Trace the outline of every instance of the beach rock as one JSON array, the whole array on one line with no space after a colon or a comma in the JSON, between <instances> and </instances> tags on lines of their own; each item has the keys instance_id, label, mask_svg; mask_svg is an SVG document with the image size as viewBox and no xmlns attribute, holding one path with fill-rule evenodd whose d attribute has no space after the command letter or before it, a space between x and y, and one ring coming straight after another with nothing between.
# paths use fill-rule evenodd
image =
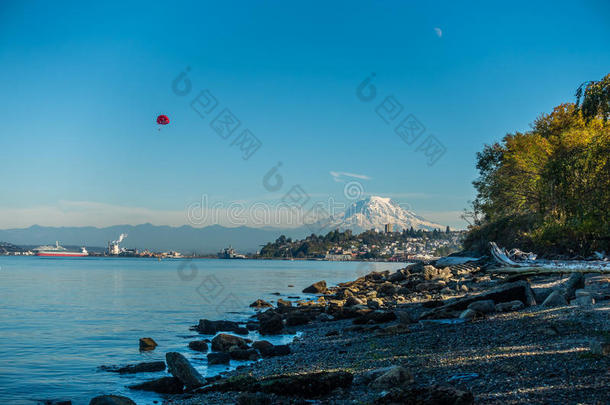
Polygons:
<instances>
[{"instance_id":1,"label":"beach rock","mask_svg":"<svg viewBox=\"0 0 610 405\"><path fill-rule=\"evenodd\" d=\"M229 351L230 358L236 360L258 360L261 356L257 350L252 348L246 349L241 349L235 348Z\"/></svg>"},{"instance_id":2,"label":"beach rock","mask_svg":"<svg viewBox=\"0 0 610 405\"><path fill-rule=\"evenodd\" d=\"M122 374L131 374L143 372L155 372L164 371L166 367L165 363L162 361L156 361L154 362L144 362L136 364L124 366L125 367L111 367L103 366L99 368L102 370L112 372L116 372Z\"/></svg>"},{"instance_id":3,"label":"beach rock","mask_svg":"<svg viewBox=\"0 0 610 405\"><path fill-rule=\"evenodd\" d=\"M183 383L178 379L174 377L164 377L148 381L138 384L128 386L129 389L138 390L149 391L164 394L178 394L183 393Z\"/></svg>"},{"instance_id":4,"label":"beach rock","mask_svg":"<svg viewBox=\"0 0 610 405\"><path fill-rule=\"evenodd\" d=\"M248 335L248 329L240 326L237 322L222 320L217 321L213 321L206 319L201 319L195 329L201 334L214 335L219 332L231 332L242 335Z\"/></svg>"},{"instance_id":5,"label":"beach rock","mask_svg":"<svg viewBox=\"0 0 610 405\"><path fill-rule=\"evenodd\" d=\"M379 295L385 296L389 296L395 294L397 289L396 288L391 282L383 282L376 290Z\"/></svg>"},{"instance_id":6,"label":"beach rock","mask_svg":"<svg viewBox=\"0 0 610 405\"><path fill-rule=\"evenodd\" d=\"M280 315L270 310L259 314L259 331L262 335L266 335L279 334L283 330L284 326L281 315Z\"/></svg>"},{"instance_id":7,"label":"beach rock","mask_svg":"<svg viewBox=\"0 0 610 405\"><path fill-rule=\"evenodd\" d=\"M219 352L217 353L208 353L207 356L207 360L209 365L224 364L229 364L231 359L231 355L228 353L223 352Z\"/></svg>"},{"instance_id":8,"label":"beach rock","mask_svg":"<svg viewBox=\"0 0 610 405\"><path fill-rule=\"evenodd\" d=\"M557 290L555 290L546 298L542 304L543 307L550 307L563 306L568 305L568 303L564 295L561 291Z\"/></svg>"},{"instance_id":9,"label":"beach rock","mask_svg":"<svg viewBox=\"0 0 610 405\"><path fill-rule=\"evenodd\" d=\"M423 271L423 275L426 280L430 280L439 279L446 280L452 277L452 273L449 267L444 268L442 269L438 269L430 265L425 265Z\"/></svg>"},{"instance_id":10,"label":"beach rock","mask_svg":"<svg viewBox=\"0 0 610 405\"><path fill-rule=\"evenodd\" d=\"M360 305L364 305L364 302L360 299L354 296L351 296L346 300L345 305L347 306Z\"/></svg>"},{"instance_id":11,"label":"beach rock","mask_svg":"<svg viewBox=\"0 0 610 405\"><path fill-rule=\"evenodd\" d=\"M139 338L139 347L140 351L148 351L153 350L157 347L157 343L151 338L147 337L143 338Z\"/></svg>"},{"instance_id":12,"label":"beach rock","mask_svg":"<svg viewBox=\"0 0 610 405\"><path fill-rule=\"evenodd\" d=\"M397 283L401 281L406 280L407 277L403 270L401 269L395 272L390 274L387 278L388 281L393 283Z\"/></svg>"},{"instance_id":13,"label":"beach rock","mask_svg":"<svg viewBox=\"0 0 610 405\"><path fill-rule=\"evenodd\" d=\"M572 273L564 285L563 290L564 288L564 296L568 299L574 298L576 290L584 288L585 285L584 280L584 275L581 273Z\"/></svg>"},{"instance_id":14,"label":"beach rock","mask_svg":"<svg viewBox=\"0 0 610 405\"><path fill-rule=\"evenodd\" d=\"M310 319L311 319L309 315L305 313L301 312L292 312L286 316L286 325L289 326L293 326L304 325L308 323L309 323Z\"/></svg>"},{"instance_id":15,"label":"beach rock","mask_svg":"<svg viewBox=\"0 0 610 405\"><path fill-rule=\"evenodd\" d=\"M498 287L486 292L484 292L474 297L470 296L464 297L425 312L421 314L420 319L439 319L451 317L457 311L465 310L472 302L483 300L492 300L497 303L520 300L527 306L537 305L533 293L529 283L525 280L517 281L503 284Z\"/></svg>"},{"instance_id":16,"label":"beach rock","mask_svg":"<svg viewBox=\"0 0 610 405\"><path fill-rule=\"evenodd\" d=\"M127 397L115 395L103 395L92 398L88 405L137 405L134 401Z\"/></svg>"},{"instance_id":17,"label":"beach rock","mask_svg":"<svg viewBox=\"0 0 610 405\"><path fill-rule=\"evenodd\" d=\"M355 319L354 319L353 323L357 325L372 323L383 323L392 321L396 320L396 316L394 312L388 311L372 311L361 316Z\"/></svg>"},{"instance_id":18,"label":"beach rock","mask_svg":"<svg viewBox=\"0 0 610 405\"><path fill-rule=\"evenodd\" d=\"M436 291L440 290L445 287L446 283L442 280L438 280L434 281L429 281L418 283L415 287L416 290L420 292L431 291Z\"/></svg>"},{"instance_id":19,"label":"beach rock","mask_svg":"<svg viewBox=\"0 0 610 405\"><path fill-rule=\"evenodd\" d=\"M278 309L285 308L291 308L292 306L292 302L287 300L279 299L277 301L277 305Z\"/></svg>"},{"instance_id":20,"label":"beach rock","mask_svg":"<svg viewBox=\"0 0 610 405\"><path fill-rule=\"evenodd\" d=\"M190 341L188 345L190 349L201 352L207 352L208 348L208 343L204 340L199 340L197 341Z\"/></svg>"},{"instance_id":21,"label":"beach rock","mask_svg":"<svg viewBox=\"0 0 610 405\"><path fill-rule=\"evenodd\" d=\"M180 380L189 390L195 388L205 385L206 381L201 375L182 354L175 352L168 352L166 355L166 361L169 373Z\"/></svg>"},{"instance_id":22,"label":"beach rock","mask_svg":"<svg viewBox=\"0 0 610 405\"><path fill-rule=\"evenodd\" d=\"M471 320L475 318L478 314L478 312L472 309L466 309L460 314L459 318L462 319Z\"/></svg>"},{"instance_id":23,"label":"beach rock","mask_svg":"<svg viewBox=\"0 0 610 405\"><path fill-rule=\"evenodd\" d=\"M327 290L326 282L327 281L323 280L315 283L304 289L303 290L302 292L305 293L322 294L326 292Z\"/></svg>"},{"instance_id":24,"label":"beach rock","mask_svg":"<svg viewBox=\"0 0 610 405\"><path fill-rule=\"evenodd\" d=\"M590 350L592 354L597 355L605 356L610 355L610 342L606 341L598 340L594 340L590 342Z\"/></svg>"},{"instance_id":25,"label":"beach rock","mask_svg":"<svg viewBox=\"0 0 610 405\"><path fill-rule=\"evenodd\" d=\"M378 298L371 298L367 300L367 306L372 309L378 309L382 307L384 303L382 299Z\"/></svg>"},{"instance_id":26,"label":"beach rock","mask_svg":"<svg viewBox=\"0 0 610 405\"><path fill-rule=\"evenodd\" d=\"M231 347L236 346L241 349L246 349L248 346L246 342L243 338L236 336L228 334L221 333L212 339L212 350L222 352L228 352Z\"/></svg>"},{"instance_id":27,"label":"beach rock","mask_svg":"<svg viewBox=\"0 0 610 405\"><path fill-rule=\"evenodd\" d=\"M595 299L590 295L580 295L570 301L570 305L586 306L590 306L594 304L595 304Z\"/></svg>"},{"instance_id":28,"label":"beach rock","mask_svg":"<svg viewBox=\"0 0 610 405\"><path fill-rule=\"evenodd\" d=\"M412 374L404 368L400 366L393 366L383 374L373 380L370 386L376 389L386 389L398 387L406 385L413 383L414 379Z\"/></svg>"},{"instance_id":29,"label":"beach rock","mask_svg":"<svg viewBox=\"0 0 610 405\"><path fill-rule=\"evenodd\" d=\"M408 388L395 388L384 394L374 402L377 404L386 404L441 405L469 405L474 404L474 397L471 392L459 390L453 387L447 386L432 386L430 387Z\"/></svg>"},{"instance_id":30,"label":"beach rock","mask_svg":"<svg viewBox=\"0 0 610 405\"><path fill-rule=\"evenodd\" d=\"M334 321L335 319L332 315L325 313L320 313L320 314L316 316L316 320L320 321L321 322L327 322Z\"/></svg>"},{"instance_id":31,"label":"beach rock","mask_svg":"<svg viewBox=\"0 0 610 405\"><path fill-rule=\"evenodd\" d=\"M267 341L261 340L263 341L257 341L252 344L253 348L259 351L264 358L287 355L291 353L290 347L287 345L274 345Z\"/></svg>"},{"instance_id":32,"label":"beach rock","mask_svg":"<svg viewBox=\"0 0 610 405\"><path fill-rule=\"evenodd\" d=\"M495 305L493 300L483 300L479 301L476 301L470 304L469 304L467 308L483 314L489 314L495 312Z\"/></svg>"},{"instance_id":33,"label":"beach rock","mask_svg":"<svg viewBox=\"0 0 610 405\"><path fill-rule=\"evenodd\" d=\"M202 389L203 392L218 391L222 392L235 391L258 392L271 393L279 395L284 395L292 397L297 396L305 398L317 398L325 396L329 394L338 388L347 388L352 384L353 376L351 373L343 371L323 371L321 372L313 372L298 374L287 374L270 376L259 379L249 376L245 376L240 378L228 379Z\"/></svg>"},{"instance_id":34,"label":"beach rock","mask_svg":"<svg viewBox=\"0 0 610 405\"><path fill-rule=\"evenodd\" d=\"M271 306L273 305L268 302L261 299L257 299L256 301L249 305L249 307L256 308L262 308L273 307Z\"/></svg>"},{"instance_id":35,"label":"beach rock","mask_svg":"<svg viewBox=\"0 0 610 405\"><path fill-rule=\"evenodd\" d=\"M496 304L495 308L497 312L505 312L516 311L524 308L525 306L522 301L517 300L513 301Z\"/></svg>"}]
</instances>

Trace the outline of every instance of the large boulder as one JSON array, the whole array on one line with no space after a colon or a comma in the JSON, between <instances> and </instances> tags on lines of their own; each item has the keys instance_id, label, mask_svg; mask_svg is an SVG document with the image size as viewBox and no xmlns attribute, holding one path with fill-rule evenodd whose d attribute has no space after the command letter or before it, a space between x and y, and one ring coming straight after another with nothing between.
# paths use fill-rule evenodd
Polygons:
<instances>
[{"instance_id":1,"label":"large boulder","mask_svg":"<svg viewBox=\"0 0 610 405\"><path fill-rule=\"evenodd\" d=\"M212 351L228 352L231 348L235 346L241 349L246 349L248 346L246 341L242 338L237 336L221 333L212 339Z\"/></svg>"},{"instance_id":2,"label":"large boulder","mask_svg":"<svg viewBox=\"0 0 610 405\"><path fill-rule=\"evenodd\" d=\"M269 310L262 313L258 314L259 324L259 332L264 335L268 335L277 334L281 333L284 327L283 321L281 315L272 310Z\"/></svg>"},{"instance_id":3,"label":"large boulder","mask_svg":"<svg viewBox=\"0 0 610 405\"><path fill-rule=\"evenodd\" d=\"M304 325L308 323L311 319L311 317L307 314L301 311L295 311L291 313L289 313L286 317L286 325L289 326L293 326Z\"/></svg>"},{"instance_id":4,"label":"large boulder","mask_svg":"<svg viewBox=\"0 0 610 405\"><path fill-rule=\"evenodd\" d=\"M324 279L313 284L306 288L302 291L303 293L322 294L326 292L327 291L327 287L326 282Z\"/></svg>"},{"instance_id":5,"label":"large boulder","mask_svg":"<svg viewBox=\"0 0 610 405\"><path fill-rule=\"evenodd\" d=\"M129 389L138 390L149 391L164 394L178 394L183 393L183 383L178 379L174 377L164 377L160 378L133 385L128 386Z\"/></svg>"},{"instance_id":6,"label":"large boulder","mask_svg":"<svg viewBox=\"0 0 610 405\"><path fill-rule=\"evenodd\" d=\"M261 341L255 341L252 345L253 348L259 351L264 358L287 355L291 353L289 345L274 345L267 341L263 340Z\"/></svg>"},{"instance_id":7,"label":"large boulder","mask_svg":"<svg viewBox=\"0 0 610 405\"><path fill-rule=\"evenodd\" d=\"M277 301L277 305L278 309L288 308L292 308L292 302L287 300L279 299Z\"/></svg>"},{"instance_id":8,"label":"large boulder","mask_svg":"<svg viewBox=\"0 0 610 405\"><path fill-rule=\"evenodd\" d=\"M491 300L496 303L507 302L518 300L522 302L527 306L537 305L533 293L529 283L525 280L506 283L486 292L480 294L476 296L469 296L457 299L439 307L430 310L423 313L419 319L438 319L442 318L453 317L457 311L458 314L467 308L472 303L476 301L487 300Z\"/></svg>"},{"instance_id":9,"label":"large boulder","mask_svg":"<svg viewBox=\"0 0 610 405\"><path fill-rule=\"evenodd\" d=\"M496 304L496 311L499 312L507 312L516 311L525 308L524 303L518 300L514 300L516 301L512 301L501 303Z\"/></svg>"},{"instance_id":10,"label":"large boulder","mask_svg":"<svg viewBox=\"0 0 610 405\"><path fill-rule=\"evenodd\" d=\"M222 320L214 321L206 319L201 319L198 324L195 328L200 334L214 335L219 332L231 332L242 335L247 335L248 331L246 327L241 327L239 323L231 321Z\"/></svg>"},{"instance_id":11,"label":"large boulder","mask_svg":"<svg viewBox=\"0 0 610 405\"><path fill-rule=\"evenodd\" d=\"M168 352L166 355L166 361L169 372L183 383L188 390L200 387L206 384L206 380L204 378L191 364L182 354L175 352Z\"/></svg>"},{"instance_id":12,"label":"large boulder","mask_svg":"<svg viewBox=\"0 0 610 405\"><path fill-rule=\"evenodd\" d=\"M376 389L386 389L398 387L406 385L413 383L414 379L412 374L404 368L400 366L393 366L382 374L373 380L370 386Z\"/></svg>"},{"instance_id":13,"label":"large boulder","mask_svg":"<svg viewBox=\"0 0 610 405\"><path fill-rule=\"evenodd\" d=\"M92 398L89 405L137 405L134 401L127 397L115 395L103 395Z\"/></svg>"},{"instance_id":14,"label":"large boulder","mask_svg":"<svg viewBox=\"0 0 610 405\"><path fill-rule=\"evenodd\" d=\"M397 319L396 314L391 311L373 311L365 314L355 319L354 319L353 323L357 325L362 324L384 323L393 321Z\"/></svg>"}]
</instances>

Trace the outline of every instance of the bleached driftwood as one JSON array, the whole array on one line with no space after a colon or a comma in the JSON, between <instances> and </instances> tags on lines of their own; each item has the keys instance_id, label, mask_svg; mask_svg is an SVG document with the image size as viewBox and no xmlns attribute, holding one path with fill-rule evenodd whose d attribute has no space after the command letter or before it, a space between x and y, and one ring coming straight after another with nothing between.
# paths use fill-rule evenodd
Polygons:
<instances>
[{"instance_id":1,"label":"bleached driftwood","mask_svg":"<svg viewBox=\"0 0 610 405\"><path fill-rule=\"evenodd\" d=\"M524 276L533 275L549 275L567 273L589 273L610 274L610 267L603 267L599 266L593 267L550 267L541 266L537 267L509 267L490 269L487 272L520 275Z\"/></svg>"},{"instance_id":2,"label":"bleached driftwood","mask_svg":"<svg viewBox=\"0 0 610 405\"><path fill-rule=\"evenodd\" d=\"M528 253L522 252L517 249L513 249L513 254L508 253L505 249L499 247L494 241L489 243L490 247L490 252L493 258L500 264L504 266L515 267L534 267L539 264L535 263L536 255L532 253ZM516 256L517 257L523 258L519 261L515 260ZM509 255L514 257L512 259Z\"/></svg>"}]
</instances>

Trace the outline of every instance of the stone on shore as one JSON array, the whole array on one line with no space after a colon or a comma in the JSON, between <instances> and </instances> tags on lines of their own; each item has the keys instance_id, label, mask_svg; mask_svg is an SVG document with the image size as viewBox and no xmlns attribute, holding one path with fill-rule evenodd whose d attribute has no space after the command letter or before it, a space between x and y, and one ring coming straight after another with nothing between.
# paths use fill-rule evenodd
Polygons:
<instances>
[{"instance_id":1,"label":"stone on shore","mask_svg":"<svg viewBox=\"0 0 610 405\"><path fill-rule=\"evenodd\" d=\"M259 351L263 358L287 355L291 353L290 347L287 345L276 345L264 340L259 341L255 341L252 345L253 348Z\"/></svg>"},{"instance_id":2,"label":"stone on shore","mask_svg":"<svg viewBox=\"0 0 610 405\"><path fill-rule=\"evenodd\" d=\"M371 323L384 323L393 321L397 319L395 313L390 311L372 311L361 316L355 319L354 319L353 323L357 325L367 324Z\"/></svg>"},{"instance_id":3,"label":"stone on shore","mask_svg":"<svg viewBox=\"0 0 610 405\"><path fill-rule=\"evenodd\" d=\"M479 301L476 301L470 304L469 304L467 308L483 314L489 314L495 312L495 305L493 300L483 300Z\"/></svg>"},{"instance_id":4,"label":"stone on shore","mask_svg":"<svg viewBox=\"0 0 610 405\"><path fill-rule=\"evenodd\" d=\"M92 398L88 405L137 405L134 401L127 397L115 395L103 395Z\"/></svg>"},{"instance_id":5,"label":"stone on shore","mask_svg":"<svg viewBox=\"0 0 610 405\"><path fill-rule=\"evenodd\" d=\"M245 349L234 348L229 351L229 356L230 354L231 359L238 360L249 360L251 361L259 359L261 357L256 349L251 348Z\"/></svg>"},{"instance_id":6,"label":"stone on shore","mask_svg":"<svg viewBox=\"0 0 610 405\"><path fill-rule=\"evenodd\" d=\"M212 350L222 352L228 352L231 348L235 346L241 349L245 349L248 347L247 343L243 338L236 336L228 334L221 333L212 339Z\"/></svg>"},{"instance_id":7,"label":"stone on shore","mask_svg":"<svg viewBox=\"0 0 610 405\"><path fill-rule=\"evenodd\" d=\"M287 308L292 308L292 306L293 306L291 301L280 299L278 299L277 302L277 307L278 309Z\"/></svg>"},{"instance_id":8,"label":"stone on shore","mask_svg":"<svg viewBox=\"0 0 610 405\"><path fill-rule=\"evenodd\" d=\"M258 314L259 324L259 332L263 335L268 335L277 334L281 333L284 327L283 321L281 315L272 310L268 310Z\"/></svg>"},{"instance_id":9,"label":"stone on shore","mask_svg":"<svg viewBox=\"0 0 610 405\"><path fill-rule=\"evenodd\" d=\"M204 340L199 340L195 341L192 341L188 343L189 348L195 351L203 352L207 352L208 348L208 343Z\"/></svg>"},{"instance_id":10,"label":"stone on shore","mask_svg":"<svg viewBox=\"0 0 610 405\"><path fill-rule=\"evenodd\" d=\"M164 377L156 379L137 384L128 386L128 388L135 390L139 390L148 391L154 392L162 394L178 394L183 393L183 383L178 379L174 377Z\"/></svg>"},{"instance_id":11,"label":"stone on shore","mask_svg":"<svg viewBox=\"0 0 610 405\"><path fill-rule=\"evenodd\" d=\"M248 335L248 329L240 326L237 322L223 320L213 321L206 319L201 319L198 324L195 328L200 334L214 335L219 332L231 332L242 335Z\"/></svg>"},{"instance_id":12,"label":"stone on shore","mask_svg":"<svg viewBox=\"0 0 610 405\"><path fill-rule=\"evenodd\" d=\"M207 356L207 360L209 365L224 364L229 364L231 359L231 355L228 353L223 352L219 352L217 353L208 353Z\"/></svg>"},{"instance_id":13,"label":"stone on shore","mask_svg":"<svg viewBox=\"0 0 610 405\"><path fill-rule=\"evenodd\" d=\"M185 385L188 390L200 387L206 384L206 380L191 364L182 354L175 352L168 352L166 355L166 361L169 373L180 380Z\"/></svg>"},{"instance_id":14,"label":"stone on shore","mask_svg":"<svg viewBox=\"0 0 610 405\"><path fill-rule=\"evenodd\" d=\"M497 312L507 312L516 311L525 308L524 303L518 300L514 301L500 303L495 306Z\"/></svg>"},{"instance_id":15,"label":"stone on shore","mask_svg":"<svg viewBox=\"0 0 610 405\"><path fill-rule=\"evenodd\" d=\"M468 308L461 313L459 317L460 319L471 320L476 318L478 314L478 312L472 309Z\"/></svg>"},{"instance_id":16,"label":"stone on shore","mask_svg":"<svg viewBox=\"0 0 610 405\"><path fill-rule=\"evenodd\" d=\"M393 366L381 375L374 379L370 385L372 388L379 389L386 389L398 387L406 385L413 383L414 379L412 374L404 368L400 366Z\"/></svg>"},{"instance_id":17,"label":"stone on shore","mask_svg":"<svg viewBox=\"0 0 610 405\"><path fill-rule=\"evenodd\" d=\"M315 283L304 289L303 290L302 292L305 293L322 294L326 292L327 290L326 280L322 280Z\"/></svg>"},{"instance_id":18,"label":"stone on shore","mask_svg":"<svg viewBox=\"0 0 610 405\"><path fill-rule=\"evenodd\" d=\"M139 347L140 351L148 351L153 350L157 347L157 343L151 338L147 337L143 338L139 338Z\"/></svg>"},{"instance_id":19,"label":"stone on shore","mask_svg":"<svg viewBox=\"0 0 610 405\"><path fill-rule=\"evenodd\" d=\"M560 290L555 290L546 298L542 304L543 307L550 307L563 306L568 305L568 303L563 293L564 292L558 291Z\"/></svg>"},{"instance_id":20,"label":"stone on shore","mask_svg":"<svg viewBox=\"0 0 610 405\"><path fill-rule=\"evenodd\" d=\"M271 306L273 305L268 302L261 299L257 299L256 301L249 305L249 307L256 308L264 308L273 307Z\"/></svg>"}]
</instances>

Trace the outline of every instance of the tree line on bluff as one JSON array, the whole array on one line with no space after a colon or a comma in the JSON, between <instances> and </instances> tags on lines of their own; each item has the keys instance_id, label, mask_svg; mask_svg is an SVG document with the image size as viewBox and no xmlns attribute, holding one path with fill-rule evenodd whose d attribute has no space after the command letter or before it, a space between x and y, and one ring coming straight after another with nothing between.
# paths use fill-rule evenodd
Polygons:
<instances>
[{"instance_id":1,"label":"tree line on bluff","mask_svg":"<svg viewBox=\"0 0 610 405\"><path fill-rule=\"evenodd\" d=\"M576 102L558 105L550 114L543 114L535 120L530 131L507 134L501 141L484 147L477 155L478 178L473 182L477 195L470 208L462 217L471 223L463 246L469 250L486 251L489 240L508 248L517 247L546 255L590 256L594 251L610 251L610 122L610 73L602 79L584 83L576 90Z\"/></svg>"}]
</instances>

